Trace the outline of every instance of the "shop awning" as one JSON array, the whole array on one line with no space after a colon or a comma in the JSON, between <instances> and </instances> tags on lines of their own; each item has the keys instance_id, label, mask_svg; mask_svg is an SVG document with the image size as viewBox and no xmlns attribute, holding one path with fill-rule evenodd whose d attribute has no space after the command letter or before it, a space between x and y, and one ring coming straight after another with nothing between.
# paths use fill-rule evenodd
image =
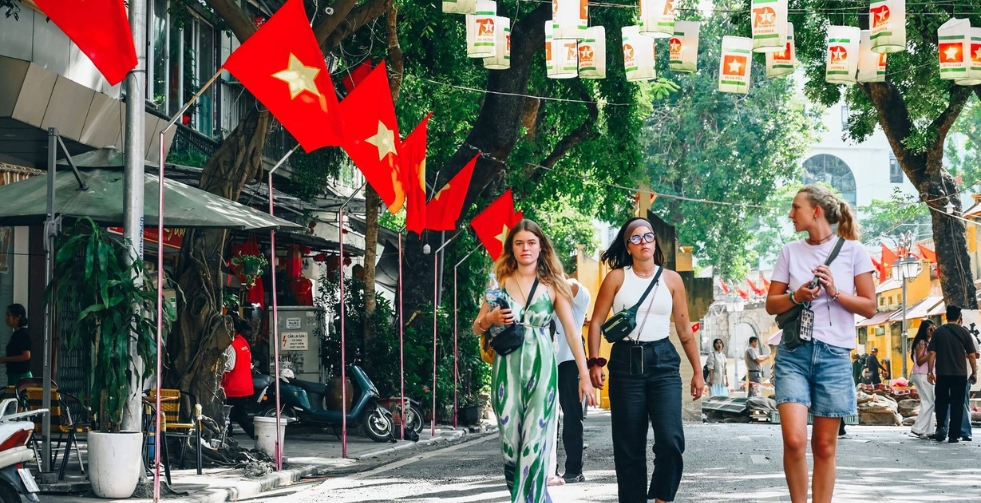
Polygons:
<instances>
[{"instance_id":1,"label":"shop awning","mask_svg":"<svg viewBox=\"0 0 981 503\"><path fill-rule=\"evenodd\" d=\"M175 228L219 228L249 230L277 228L301 228L301 226L204 191L170 180L166 180L164 226ZM97 169L80 169L80 175L88 188L81 191L72 171L66 168L57 173L55 210L57 215L75 219L87 217L102 225L123 225L123 171L117 168ZM47 178L47 174L0 187L0 225L38 225L44 222L46 214ZM157 197L159 189L158 177L147 172L144 183L145 197L145 226L156 226L159 219Z\"/></svg>"},{"instance_id":2,"label":"shop awning","mask_svg":"<svg viewBox=\"0 0 981 503\"><path fill-rule=\"evenodd\" d=\"M888 322L891 316L897 312L895 311L887 311L883 312L878 312L871 318L865 319L856 323L856 327L864 327L881 325Z\"/></svg>"},{"instance_id":3,"label":"shop awning","mask_svg":"<svg viewBox=\"0 0 981 503\"><path fill-rule=\"evenodd\" d=\"M910 320L924 318L930 316L930 312L939 304L943 304L943 297L939 296L930 296L907 308L906 320ZM890 317L889 321L902 321L902 310L898 310Z\"/></svg>"}]
</instances>

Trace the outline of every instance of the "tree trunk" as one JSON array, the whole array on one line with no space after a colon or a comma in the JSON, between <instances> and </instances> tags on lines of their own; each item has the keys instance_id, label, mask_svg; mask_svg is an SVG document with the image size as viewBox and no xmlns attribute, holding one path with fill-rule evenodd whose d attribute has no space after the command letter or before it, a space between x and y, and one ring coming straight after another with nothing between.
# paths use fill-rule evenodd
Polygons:
<instances>
[{"instance_id":1,"label":"tree trunk","mask_svg":"<svg viewBox=\"0 0 981 503\"><path fill-rule=\"evenodd\" d=\"M178 270L176 274L181 293L178 298L176 327L168 343L171 366L166 377L168 383L194 395L204 408L205 415L214 418L221 418L220 376L216 364L221 353L231 342L231 328L219 311L222 286L220 273L225 247L226 231L218 229L189 229L184 238ZM252 109L209 160L202 172L201 189L234 201L238 199L246 182L255 178L260 173L262 165L262 150L271 121L269 112ZM269 263L275 264L274 257Z\"/></svg>"},{"instance_id":2,"label":"tree trunk","mask_svg":"<svg viewBox=\"0 0 981 503\"><path fill-rule=\"evenodd\" d=\"M370 354L367 350L374 329L372 316L376 308L376 288L375 275L377 256L379 206L381 202L377 192L369 186L365 186L366 222L364 264L364 291L365 317L362 354L365 361L363 366L370 367L368 362Z\"/></svg>"}]
</instances>

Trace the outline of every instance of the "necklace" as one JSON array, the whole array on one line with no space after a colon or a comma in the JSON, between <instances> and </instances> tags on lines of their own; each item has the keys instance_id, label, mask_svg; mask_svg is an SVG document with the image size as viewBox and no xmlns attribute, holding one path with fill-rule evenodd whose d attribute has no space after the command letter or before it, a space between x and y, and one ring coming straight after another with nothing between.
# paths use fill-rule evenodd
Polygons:
<instances>
[{"instance_id":1,"label":"necklace","mask_svg":"<svg viewBox=\"0 0 981 503\"><path fill-rule=\"evenodd\" d=\"M822 244L830 240L834 235L834 233L828 233L830 234L826 237L815 241L810 238L807 238L806 241L809 244L813 245L817 245Z\"/></svg>"},{"instance_id":2,"label":"necklace","mask_svg":"<svg viewBox=\"0 0 981 503\"><path fill-rule=\"evenodd\" d=\"M654 269L653 268L650 272L644 273L642 273L635 269L633 271L635 275L636 275L641 278L645 278L644 279L652 277L654 273Z\"/></svg>"}]
</instances>

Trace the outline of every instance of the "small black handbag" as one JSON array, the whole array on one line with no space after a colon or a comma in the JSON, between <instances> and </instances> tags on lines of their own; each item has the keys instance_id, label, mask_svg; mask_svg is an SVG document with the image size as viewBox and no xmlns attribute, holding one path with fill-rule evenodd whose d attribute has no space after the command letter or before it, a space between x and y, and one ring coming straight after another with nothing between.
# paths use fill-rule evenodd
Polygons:
<instances>
[{"instance_id":1,"label":"small black handbag","mask_svg":"<svg viewBox=\"0 0 981 503\"><path fill-rule=\"evenodd\" d=\"M801 303L795 305L790 309L776 316L775 321L779 329L783 331L781 341L787 349L794 349L802 345L803 341L810 340L813 330L814 315L810 308L810 303ZM844 238L839 238L834 248L825 261L824 265L829 266L838 255L844 242ZM813 289L818 283L818 279L814 278L809 286Z\"/></svg>"},{"instance_id":2,"label":"small black handbag","mask_svg":"<svg viewBox=\"0 0 981 503\"><path fill-rule=\"evenodd\" d=\"M518 321L514 321L492 336L489 341L489 344L496 353L502 356L510 354L523 344L524 338L523 330ZM536 292L539 282L537 277L533 284L528 297L525 303L530 304ZM506 309L510 307L504 299L498 298L498 304L502 309ZM525 309L522 313L522 322L529 306L525 305Z\"/></svg>"},{"instance_id":3,"label":"small black handbag","mask_svg":"<svg viewBox=\"0 0 981 503\"><path fill-rule=\"evenodd\" d=\"M607 341L611 343L617 342L623 339L635 329L637 325L636 315L640 306L657 283L664 267L659 267L658 271L652 279L648 287L635 305L619 312L604 323L601 328L603 334Z\"/></svg>"}]
</instances>

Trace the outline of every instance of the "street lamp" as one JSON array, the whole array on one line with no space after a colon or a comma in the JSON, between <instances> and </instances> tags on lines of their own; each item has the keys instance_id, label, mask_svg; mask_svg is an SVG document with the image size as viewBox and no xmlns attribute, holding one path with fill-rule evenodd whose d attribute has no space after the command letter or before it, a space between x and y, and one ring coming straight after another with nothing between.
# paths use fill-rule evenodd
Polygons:
<instances>
[{"instance_id":1,"label":"street lamp","mask_svg":"<svg viewBox=\"0 0 981 503\"><path fill-rule=\"evenodd\" d=\"M731 293L726 296L725 302L726 310L731 316L728 332L729 336L729 346L731 351L735 349L734 340L735 330L738 324L738 313L743 311L745 303L741 296ZM733 382L738 382L738 369L740 358L740 354L737 352L733 353L735 368L735 378ZM749 392L748 383L748 371L747 374L747 397Z\"/></svg>"},{"instance_id":2,"label":"street lamp","mask_svg":"<svg viewBox=\"0 0 981 503\"><path fill-rule=\"evenodd\" d=\"M894 263L892 267L892 271L893 277L899 279L902 284L902 365L903 378L907 376L907 363L906 358L908 351L907 314L907 283L912 282L921 272L922 267L919 261L910 255L909 250L913 240L912 232L906 232L900 236L899 240L900 248L906 255Z\"/></svg>"}]
</instances>

